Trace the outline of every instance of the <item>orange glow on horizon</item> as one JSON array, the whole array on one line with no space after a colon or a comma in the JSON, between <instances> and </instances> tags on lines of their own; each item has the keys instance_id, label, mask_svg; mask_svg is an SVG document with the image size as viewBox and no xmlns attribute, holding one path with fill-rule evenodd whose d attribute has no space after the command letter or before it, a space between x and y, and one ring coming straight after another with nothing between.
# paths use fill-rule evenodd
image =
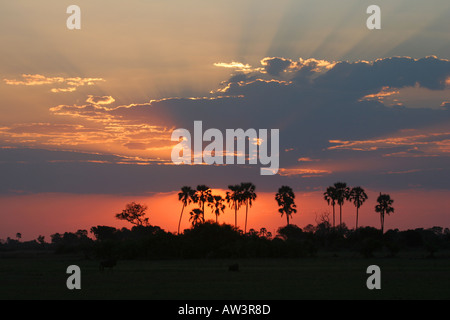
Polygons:
<instances>
[{"instance_id":1,"label":"orange glow on horizon","mask_svg":"<svg viewBox=\"0 0 450 320\"><path fill-rule=\"evenodd\" d=\"M176 233L182 205L177 196L178 191L147 196L80 195L55 193L27 195L4 196L0 198L4 209L1 213L0 239L13 238L17 232L23 233L23 241L36 239L40 235L44 235L46 241L50 243L50 235L55 233L74 232L80 229L90 230L91 226L104 225L120 228L131 228L132 224L115 219L114 215L124 209L126 204L134 201L148 206L147 215L151 224L156 225L167 231ZM449 227L446 214L450 211L450 199L448 191L426 191L422 190L385 192L391 194L394 200L395 213L386 218L386 230L397 228L401 230L423 227L427 228L435 226ZM263 226L275 236L279 228L287 225L285 216L281 217L275 199L275 192L257 192L257 199L249 210L247 230L254 229L258 232ZM323 199L323 190L312 192L296 192L297 213L292 215L290 222L302 228L309 224L316 225L316 218L326 212L332 220L332 210ZM371 226L379 228L379 215L373 211L379 191L366 190L370 199L361 207L359 219L360 226ZM343 207L343 220L349 228L354 228L355 220L355 207L350 203L346 202ZM224 214L219 216L218 222L234 225L234 211L227 206ZM184 209L181 229L190 228L189 213L198 204L192 204ZM241 207L238 213L238 227L244 229L245 207ZM215 216L205 207L205 219L215 221ZM213 194L225 195L226 190L213 189ZM339 208L336 206L336 222L339 222Z\"/></svg>"}]
</instances>

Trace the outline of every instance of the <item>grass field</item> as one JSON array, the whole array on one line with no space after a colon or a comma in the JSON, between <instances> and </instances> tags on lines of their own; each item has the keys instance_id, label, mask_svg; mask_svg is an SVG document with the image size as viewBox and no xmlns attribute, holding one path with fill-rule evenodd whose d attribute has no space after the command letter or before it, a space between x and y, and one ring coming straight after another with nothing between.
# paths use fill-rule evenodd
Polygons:
<instances>
[{"instance_id":1,"label":"grass field","mask_svg":"<svg viewBox=\"0 0 450 320\"><path fill-rule=\"evenodd\" d=\"M423 255L365 259L358 257L323 253L315 258L293 259L277 259L207 260L119 261L114 270L101 273L98 267L98 261L85 260L80 257L48 254L34 255L13 255L0 257L0 299L182 299L354 299L450 299L450 257L438 257L434 259L425 259ZM81 268L81 290L68 290L66 286L67 277L66 268L73 263ZM381 290L370 290L366 288L367 266L377 264L381 269ZM240 272L229 272L228 265L239 262Z\"/></svg>"}]
</instances>

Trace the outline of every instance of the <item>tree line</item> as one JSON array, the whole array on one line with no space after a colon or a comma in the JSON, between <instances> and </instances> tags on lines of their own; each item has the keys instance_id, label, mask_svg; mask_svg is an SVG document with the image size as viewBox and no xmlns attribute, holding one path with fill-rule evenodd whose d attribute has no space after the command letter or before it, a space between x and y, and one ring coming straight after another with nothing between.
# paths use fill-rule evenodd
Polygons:
<instances>
[{"instance_id":1,"label":"tree line","mask_svg":"<svg viewBox=\"0 0 450 320\"><path fill-rule=\"evenodd\" d=\"M288 185L281 186L275 194L274 199L278 205L278 212L282 218L286 216L286 226L280 227L274 235L265 228L247 230L247 218L253 205L257 199L256 188L253 183L243 183L229 186L224 196L215 194L211 188L205 185L198 185L195 189L184 185L176 195L181 204L179 215L177 233L168 232L157 226L152 226L147 215L148 206L133 202L126 204L125 209L114 215L117 219L128 221L133 225L131 229L98 225L90 228L93 239L87 230L52 234L50 243L46 242L43 236L39 236L37 240L21 242L22 234L17 233L15 239L0 240L0 252L18 249L45 249L60 253L82 252L86 258L105 258L114 257L120 259L200 258L271 257L297 257L314 256L320 250L329 250L333 251L348 250L358 252L365 257L369 257L378 251L393 256L400 250L426 249L431 257L437 250L450 250L450 230L439 227L401 231L397 229L384 231L384 216L394 212L393 199L387 194L379 194L374 211L380 214L381 228L367 227L359 227L358 222L359 209L366 203L368 197L362 186L350 187L344 182L337 182L325 189L322 197L332 208L332 219L329 218L330 213L323 213L316 221L316 226L310 224L302 228L290 223L290 219L298 210L294 191ZM355 229L349 229L342 221L343 207L346 201L351 202L356 209ZM234 225L219 223L219 218L225 211L227 207L234 212ZM180 227L187 207L192 204L194 208L188 213L192 227L181 232ZM237 226L237 214L245 207L245 221L243 231ZM208 209L214 215L216 220L205 220L205 213ZM336 226L336 210L339 206L339 224Z\"/></svg>"},{"instance_id":2,"label":"tree line","mask_svg":"<svg viewBox=\"0 0 450 320\"><path fill-rule=\"evenodd\" d=\"M327 252L337 256L345 252L366 257L380 256L393 257L400 252L419 254L428 253L425 257L434 258L437 251L445 255L450 249L450 229L439 227L399 231L398 229L391 229L382 234L380 229L372 227L360 227L356 229L348 229L344 223L338 228L333 228L327 219L321 219L314 225L310 224L302 228L292 224L280 227L274 235L263 227L259 230L249 229L247 233L229 224L219 224L210 220L185 230L180 234L168 232L157 226L147 225L134 225L129 229L98 225L86 230L51 234L51 242L33 240L22 242L20 238L0 241L0 256L13 251L35 250L51 252L58 254L81 254L87 259L153 259L240 258L292 258L315 257L320 252ZM93 236L89 237L89 231Z\"/></svg>"},{"instance_id":3,"label":"tree line","mask_svg":"<svg viewBox=\"0 0 450 320\"><path fill-rule=\"evenodd\" d=\"M225 197L212 194L212 189L206 185L198 185L195 189L189 186L183 186L178 194L178 199L182 205L177 232L179 234L184 211L187 206L191 204L197 204L199 207L192 209L189 213L189 220L193 227L200 224L205 223L205 206L211 208L211 213L215 215L215 222L218 223L218 217L223 214L227 206L234 211L235 228L237 228L237 218L238 212L241 207L245 207L245 214L244 233L247 233L247 222L249 210L257 199L256 188L254 184L250 182L242 182L242 183L228 186L228 190ZM324 200L332 207L333 219L332 227L336 229L335 216L335 206L339 206L339 227L343 225L342 218L342 208L346 200L352 202L356 208L356 221L355 228L358 229L359 210L368 198L365 191L362 187L358 186L351 188L344 182L337 182L329 186L323 194ZM295 202L295 194L291 187L284 185L280 187L275 195L275 199L279 207L278 212L286 217L288 226L293 213L297 213L297 206ZM138 226L148 224L148 218L144 217L148 206L138 204L134 203L127 204L125 209L120 213L116 214L116 218L127 221ZM380 191L375 208L375 212L380 214L381 232L384 233L384 219L386 214L388 215L394 212L393 200L389 194L382 194Z\"/></svg>"}]
</instances>

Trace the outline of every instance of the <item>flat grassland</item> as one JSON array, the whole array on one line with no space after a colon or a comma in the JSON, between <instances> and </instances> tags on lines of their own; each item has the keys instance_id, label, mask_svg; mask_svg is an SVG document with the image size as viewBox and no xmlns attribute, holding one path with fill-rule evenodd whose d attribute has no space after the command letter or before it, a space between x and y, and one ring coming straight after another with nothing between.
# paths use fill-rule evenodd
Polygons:
<instances>
[{"instance_id":1,"label":"flat grassland","mask_svg":"<svg viewBox=\"0 0 450 320\"><path fill-rule=\"evenodd\" d=\"M117 266L112 270L99 271L99 262L95 260L85 260L78 256L46 254L34 254L0 255L0 299L114 299L209 300L224 299L228 300L333 299L450 299L450 256L446 254L437 255L434 259L424 258L425 254L411 254L390 258L383 257L367 259L344 253L322 253L316 258L289 259L183 260L130 260L118 261ZM67 266L75 264L81 268L81 290L69 290L66 286L66 280L70 275L66 273ZM368 265L378 265L381 269L381 290L369 290L365 284L369 276L366 272ZM239 264L239 272L228 271L228 266L235 263Z\"/></svg>"}]
</instances>

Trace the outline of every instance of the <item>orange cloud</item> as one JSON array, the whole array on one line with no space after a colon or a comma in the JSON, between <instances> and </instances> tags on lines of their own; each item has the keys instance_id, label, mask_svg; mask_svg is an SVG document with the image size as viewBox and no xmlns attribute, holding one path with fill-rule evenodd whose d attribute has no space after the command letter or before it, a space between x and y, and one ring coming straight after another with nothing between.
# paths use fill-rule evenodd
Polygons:
<instances>
[{"instance_id":1,"label":"orange cloud","mask_svg":"<svg viewBox=\"0 0 450 320\"><path fill-rule=\"evenodd\" d=\"M65 85L65 87L56 87L49 90L54 93L65 92L71 92L75 91L79 87L89 85L93 85L101 81L106 81L101 78L90 78L72 77L68 78L60 77L48 77L43 75L37 74L22 74L23 80L9 79L3 79L7 85L22 85L29 86L52 85Z\"/></svg>"},{"instance_id":2,"label":"orange cloud","mask_svg":"<svg viewBox=\"0 0 450 320\"><path fill-rule=\"evenodd\" d=\"M129 156L140 156L139 162L151 161L156 160L162 163L170 158L170 153L174 143L170 141L170 132L164 129L160 129L147 125L134 125L122 123L105 123L99 125L88 126L80 124L62 124L40 123L15 124L13 125L0 127L0 139L3 145L28 147L61 148L73 150L93 152L98 152L119 154L124 157Z\"/></svg>"},{"instance_id":3,"label":"orange cloud","mask_svg":"<svg viewBox=\"0 0 450 320\"><path fill-rule=\"evenodd\" d=\"M284 176L295 176L299 175L303 177L319 177L333 173L331 171L322 169L302 168L280 168L279 171L279 175Z\"/></svg>"},{"instance_id":4,"label":"orange cloud","mask_svg":"<svg viewBox=\"0 0 450 320\"><path fill-rule=\"evenodd\" d=\"M401 92L397 90L391 90L389 86L385 86L377 93L373 94L369 94L361 98L359 101L367 101L376 100L382 102L382 103L385 102L385 98L395 95L397 95ZM398 101L394 99L394 103Z\"/></svg>"},{"instance_id":5,"label":"orange cloud","mask_svg":"<svg viewBox=\"0 0 450 320\"><path fill-rule=\"evenodd\" d=\"M107 105L112 103L116 101L115 100L112 96L97 96L89 95L87 99L86 98L86 102L94 104Z\"/></svg>"},{"instance_id":6,"label":"orange cloud","mask_svg":"<svg viewBox=\"0 0 450 320\"><path fill-rule=\"evenodd\" d=\"M383 149L387 149L399 147L407 147L408 151L402 151L383 155L386 156L413 157L427 157L450 152L450 132L429 132L419 133L415 130L404 130L399 132L398 136L375 139L349 141L341 140L329 140L329 142L336 145L327 148L330 150L343 150L366 151L373 151Z\"/></svg>"},{"instance_id":7,"label":"orange cloud","mask_svg":"<svg viewBox=\"0 0 450 320\"><path fill-rule=\"evenodd\" d=\"M223 62L214 63L214 66L218 67L235 69L242 72L249 71L253 71L252 67L248 64L244 64L239 62L232 61L231 63L227 63Z\"/></svg>"}]
</instances>

